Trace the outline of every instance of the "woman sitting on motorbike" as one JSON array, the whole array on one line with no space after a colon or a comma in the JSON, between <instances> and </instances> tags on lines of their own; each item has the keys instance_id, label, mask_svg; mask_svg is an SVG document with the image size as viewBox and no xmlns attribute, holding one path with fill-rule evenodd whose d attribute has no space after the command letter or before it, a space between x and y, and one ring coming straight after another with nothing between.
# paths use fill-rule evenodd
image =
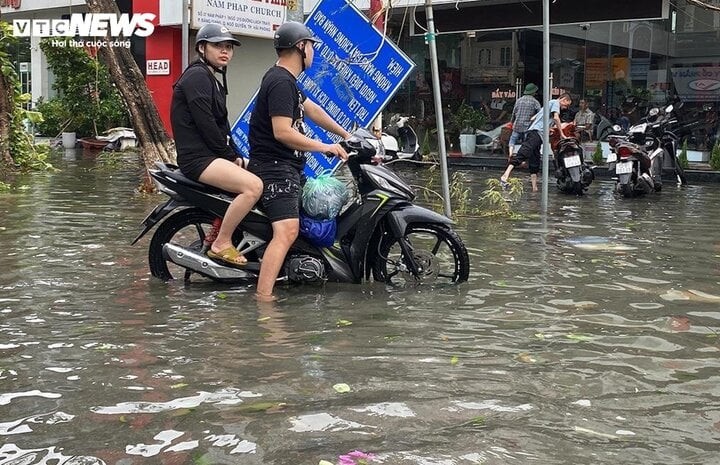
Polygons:
<instances>
[{"instance_id":1,"label":"woman sitting on motorbike","mask_svg":"<svg viewBox=\"0 0 720 465\"><path fill-rule=\"evenodd\" d=\"M176 144L178 166L183 174L189 178L237 195L228 208L218 233L208 252L208 256L232 265L245 265L247 261L232 244L232 235L237 226L258 200L263 188L262 181L243 167L243 159L227 144L230 128L226 103L227 87L226 74L227 66L232 58L235 45L240 45L226 27L215 24L207 24L198 31L195 48L200 58L186 69L174 85L171 109L171 122ZM223 79L222 85L215 77L215 73L220 73Z\"/></svg>"}]
</instances>

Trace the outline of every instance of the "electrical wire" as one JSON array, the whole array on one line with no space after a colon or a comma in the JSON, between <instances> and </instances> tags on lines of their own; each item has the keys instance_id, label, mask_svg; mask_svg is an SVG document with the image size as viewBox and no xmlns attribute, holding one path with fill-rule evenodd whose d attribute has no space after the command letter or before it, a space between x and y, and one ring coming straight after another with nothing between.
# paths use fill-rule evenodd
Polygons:
<instances>
[{"instance_id":1,"label":"electrical wire","mask_svg":"<svg viewBox=\"0 0 720 465\"><path fill-rule=\"evenodd\" d=\"M699 19L693 14L689 14L686 10L682 9L676 1L670 0L670 4L675 7L677 11L688 17L699 24L708 27L711 31L714 30L714 26ZM692 0L684 0L689 3L693 3ZM714 9L717 11L720 11L720 7ZM700 1L694 4L699 6Z\"/></svg>"},{"instance_id":2,"label":"electrical wire","mask_svg":"<svg viewBox=\"0 0 720 465\"><path fill-rule=\"evenodd\" d=\"M702 1L698 0L686 0L687 3L691 4L705 8L709 10L716 11L720 12L720 6L711 5Z\"/></svg>"}]
</instances>

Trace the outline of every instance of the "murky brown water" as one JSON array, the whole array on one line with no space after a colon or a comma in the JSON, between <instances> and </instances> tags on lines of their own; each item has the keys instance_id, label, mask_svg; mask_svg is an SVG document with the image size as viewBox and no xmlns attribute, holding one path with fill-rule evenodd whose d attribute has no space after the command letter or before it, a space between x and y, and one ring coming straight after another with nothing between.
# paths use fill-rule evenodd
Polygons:
<instances>
[{"instance_id":1,"label":"murky brown water","mask_svg":"<svg viewBox=\"0 0 720 465\"><path fill-rule=\"evenodd\" d=\"M390 289L378 284L309 286L281 289L282 303L259 307L251 298L252 288L212 284L166 284L150 278L146 262L147 239L130 248L141 218L164 196L137 196L137 163L128 154L119 168L98 167L93 158L69 153L57 161L61 172L20 177L13 192L0 194L0 430L0 464L314 464L356 450L374 453L376 463L444 465L481 464L711 464L720 461L720 232L720 186L704 185L681 190L669 186L658 196L632 200L614 198L610 182L595 182L586 198L563 197L551 186L549 216L539 216L540 196L527 193L519 207L530 221L462 219L457 227L472 254L471 280L455 289ZM467 173L476 197L493 172Z\"/></svg>"}]
</instances>

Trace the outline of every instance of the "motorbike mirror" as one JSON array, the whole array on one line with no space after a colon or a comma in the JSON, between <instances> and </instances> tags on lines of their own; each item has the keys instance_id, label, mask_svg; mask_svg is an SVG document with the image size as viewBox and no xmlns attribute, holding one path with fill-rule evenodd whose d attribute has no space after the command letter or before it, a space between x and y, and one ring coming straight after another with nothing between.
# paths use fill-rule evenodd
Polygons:
<instances>
[{"instance_id":1,"label":"motorbike mirror","mask_svg":"<svg viewBox=\"0 0 720 465\"><path fill-rule=\"evenodd\" d=\"M654 117L658 115L659 113L659 108L655 107L654 107L649 111L648 115L651 117Z\"/></svg>"},{"instance_id":2,"label":"motorbike mirror","mask_svg":"<svg viewBox=\"0 0 720 465\"><path fill-rule=\"evenodd\" d=\"M675 107L671 104L665 108L665 113L668 114L672 112L674 108Z\"/></svg>"}]
</instances>

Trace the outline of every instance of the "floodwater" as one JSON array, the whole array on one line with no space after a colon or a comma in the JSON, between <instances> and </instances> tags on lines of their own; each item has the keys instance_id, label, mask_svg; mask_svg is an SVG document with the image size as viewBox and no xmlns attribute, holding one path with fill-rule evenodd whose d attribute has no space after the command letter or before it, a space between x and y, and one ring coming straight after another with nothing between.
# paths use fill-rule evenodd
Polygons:
<instances>
[{"instance_id":1,"label":"floodwater","mask_svg":"<svg viewBox=\"0 0 720 465\"><path fill-rule=\"evenodd\" d=\"M248 285L163 283L149 276L146 260L148 238L131 247L139 222L164 196L135 194L140 166L131 154L108 166L85 154L67 152L54 160L60 172L31 174L16 179L13 190L0 196L0 464L65 464L319 464L356 450L373 454L369 463L447 465L482 464L717 464L720 458L720 185L699 185L681 189L668 185L661 194L633 200L614 197L610 181L596 181L585 198L565 197L551 185L549 215L540 217L540 195L526 193L516 207L525 220L463 218L456 227L471 253L470 282L447 288L388 288L381 284L306 286L280 289L281 303L258 306ZM478 198L486 179L498 172L466 172L473 199ZM406 175L422 186L424 174L413 168Z\"/></svg>"}]
</instances>

